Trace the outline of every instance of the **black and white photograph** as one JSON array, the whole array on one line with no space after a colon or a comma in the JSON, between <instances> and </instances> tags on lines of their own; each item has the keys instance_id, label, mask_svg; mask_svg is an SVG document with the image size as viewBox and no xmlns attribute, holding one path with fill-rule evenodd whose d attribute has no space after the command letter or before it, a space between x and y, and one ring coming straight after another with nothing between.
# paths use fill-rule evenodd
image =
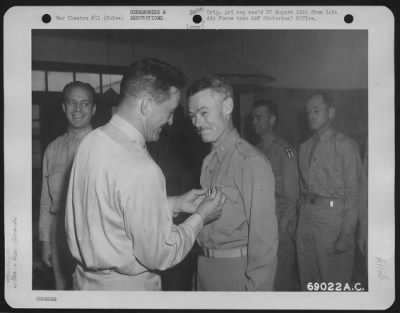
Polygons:
<instances>
[{"instance_id":1,"label":"black and white photograph","mask_svg":"<svg viewBox=\"0 0 400 313\"><path fill-rule=\"evenodd\" d=\"M23 122L26 126L24 160L29 160L24 179L29 179L30 191L22 195L29 207L8 216L10 224L6 249L6 287L19 289L10 269L24 258L23 270L13 272L15 276L23 275L24 287L36 294L29 302L36 306L57 304L58 296L69 299L90 293L91 301L111 292L121 300L128 291L148 300L153 292L161 298L171 295L175 299L168 307L191 307L190 299L197 297L253 297L304 298L306 308L311 294L324 297L348 294L342 309L354 294L376 301L377 285L386 283L382 291L394 280L392 269L394 255L385 254L394 243L394 225L374 218L381 207L378 176L371 181L370 173L385 173L395 164L386 141L391 135L394 103L388 103L380 113L387 119L389 136L377 135L376 101L381 99L375 89L382 88L370 74L385 65L370 62L377 58L375 33L367 27L352 27L348 17L331 27L288 27L285 18L314 15L311 8L232 8L232 14L223 7L187 8L185 23L193 23L193 27L168 27L168 23L151 27L92 27L90 19L106 19L103 15L76 12L40 15L42 26L29 29L30 40L24 44L30 55L20 65L28 77ZM145 16L164 18L172 8L148 10L132 7L108 12L108 23ZM222 22L232 16L252 19L256 13L260 20L271 14L276 20L273 27L226 26ZM380 157L380 146L387 151L388 161L378 170L372 162ZM374 250L376 237L389 238L383 250ZM395 214L392 202L388 206L382 219ZM323 8L318 14L339 14L337 10ZM83 307L103 307L97 303L84 303ZM204 27L212 21L223 27ZM10 98L15 97L16 91L9 88ZM382 301L381 307L390 305L389 301ZM134 307L154 307L154 303ZM249 307L265 308L263 303Z\"/></svg>"}]
</instances>

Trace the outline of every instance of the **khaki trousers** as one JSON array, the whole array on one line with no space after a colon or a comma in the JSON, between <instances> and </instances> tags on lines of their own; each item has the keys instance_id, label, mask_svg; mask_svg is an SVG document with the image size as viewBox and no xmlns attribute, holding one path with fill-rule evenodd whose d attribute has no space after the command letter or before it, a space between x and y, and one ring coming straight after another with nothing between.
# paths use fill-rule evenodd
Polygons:
<instances>
[{"instance_id":1,"label":"khaki trousers","mask_svg":"<svg viewBox=\"0 0 400 313\"><path fill-rule=\"evenodd\" d=\"M72 275L75 266L75 262L71 254L66 239L65 224L64 219L66 214L62 210L54 216L54 222L52 223L51 236L51 242L52 264L53 271L54 275L55 285L56 290L66 290L71 289L72 285Z\"/></svg>"},{"instance_id":2,"label":"khaki trousers","mask_svg":"<svg viewBox=\"0 0 400 313\"><path fill-rule=\"evenodd\" d=\"M295 244L292 238L292 234L287 233L283 238L279 238L279 245L277 255L278 260L277 267L274 284L274 289L277 291L293 291L295 287L296 280L295 261L296 257Z\"/></svg>"},{"instance_id":3,"label":"khaki trousers","mask_svg":"<svg viewBox=\"0 0 400 313\"><path fill-rule=\"evenodd\" d=\"M298 260L301 288L303 290L307 290L307 284L316 282L321 283L351 283L354 255L354 246L348 251L344 253L338 254L333 253L334 243L338 236L341 230L343 206L337 206L333 207L317 205L305 202L301 206L297 232L296 237Z\"/></svg>"},{"instance_id":4,"label":"khaki trousers","mask_svg":"<svg viewBox=\"0 0 400 313\"><path fill-rule=\"evenodd\" d=\"M199 256L198 261L197 286L197 291L245 291L246 278L245 275L247 261L247 257L227 258L210 258L202 256Z\"/></svg>"}]
</instances>

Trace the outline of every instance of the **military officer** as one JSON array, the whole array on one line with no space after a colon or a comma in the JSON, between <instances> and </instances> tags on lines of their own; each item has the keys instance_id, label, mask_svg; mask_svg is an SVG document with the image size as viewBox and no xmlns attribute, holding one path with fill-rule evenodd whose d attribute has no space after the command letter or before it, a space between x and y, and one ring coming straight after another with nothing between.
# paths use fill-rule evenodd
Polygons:
<instances>
[{"instance_id":1,"label":"military officer","mask_svg":"<svg viewBox=\"0 0 400 313\"><path fill-rule=\"evenodd\" d=\"M273 290L273 285L276 267L278 239L277 224L275 209L275 187L273 173L269 162L262 153L241 138L233 125L232 118L233 104L233 89L223 78L216 76L209 76L193 82L188 91L189 99L189 114L203 141L212 144L212 149L203 162L200 181L203 188L218 187L227 197L220 219L205 226L198 236L198 241L203 253L198 259L197 289L201 291L264 291Z\"/></svg>"},{"instance_id":2,"label":"military officer","mask_svg":"<svg viewBox=\"0 0 400 313\"><path fill-rule=\"evenodd\" d=\"M352 274L354 251L354 236L358 210L359 184L361 162L357 143L332 127L332 120L335 115L335 106L333 98L328 93L315 93L309 97L306 106L306 111L310 129L313 131L313 136L300 145L299 158L299 165L301 177L301 190L302 194L297 233L297 248L301 286L304 291L310 283L350 283Z\"/></svg>"},{"instance_id":3,"label":"military officer","mask_svg":"<svg viewBox=\"0 0 400 313\"><path fill-rule=\"evenodd\" d=\"M258 137L257 147L263 152L270 161L275 178L276 213L278 220L279 237L278 260L277 272L275 279L275 290L280 291L289 291L294 290L296 281L295 260L295 248L293 238L296 226L297 218L296 210L299 192L299 181L297 163L297 157L294 148L281 138L274 133L273 128L278 118L278 114L276 104L270 100L260 100L253 103L252 114L252 122L255 133Z\"/></svg>"}]
</instances>

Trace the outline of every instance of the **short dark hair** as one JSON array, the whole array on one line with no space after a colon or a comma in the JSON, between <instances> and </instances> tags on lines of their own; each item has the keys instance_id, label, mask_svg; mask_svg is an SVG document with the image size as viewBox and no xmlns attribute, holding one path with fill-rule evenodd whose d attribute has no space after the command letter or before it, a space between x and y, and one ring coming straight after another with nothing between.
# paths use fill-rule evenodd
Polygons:
<instances>
[{"instance_id":1,"label":"short dark hair","mask_svg":"<svg viewBox=\"0 0 400 313\"><path fill-rule=\"evenodd\" d=\"M279 117L278 110L276 103L271 100L267 99L262 99L254 102L253 107L253 108L260 107L265 107L267 108L270 115L275 116L275 118L277 121Z\"/></svg>"},{"instance_id":2,"label":"short dark hair","mask_svg":"<svg viewBox=\"0 0 400 313\"><path fill-rule=\"evenodd\" d=\"M186 80L182 71L175 67L163 61L153 58L147 58L135 62L127 69L121 81L120 89L121 99L123 99L128 96L138 96L143 91L147 92L156 99L156 101L160 102L164 101L170 97L170 88L173 87L180 89L184 87Z\"/></svg>"},{"instance_id":3,"label":"short dark hair","mask_svg":"<svg viewBox=\"0 0 400 313\"><path fill-rule=\"evenodd\" d=\"M92 98L92 104L95 104L96 102L96 94L95 90L92 86L91 84L80 81L73 81L64 86L62 93L63 95L63 101L66 101L67 94L71 89L76 88L81 88L87 90L90 94Z\"/></svg>"},{"instance_id":4,"label":"short dark hair","mask_svg":"<svg viewBox=\"0 0 400 313\"><path fill-rule=\"evenodd\" d=\"M206 89L210 89L216 92L224 94L227 97L233 98L233 87L229 84L227 80L220 76L214 75L210 75L199 79L193 82L188 89L187 94L188 97L192 96L197 93L201 91Z\"/></svg>"},{"instance_id":5,"label":"short dark hair","mask_svg":"<svg viewBox=\"0 0 400 313\"><path fill-rule=\"evenodd\" d=\"M307 99L310 100L312 97L317 96L321 96L322 99L324 103L328 105L328 107L334 108L336 107L336 103L334 99L329 93L322 91L318 91L318 92L311 93Z\"/></svg>"}]
</instances>

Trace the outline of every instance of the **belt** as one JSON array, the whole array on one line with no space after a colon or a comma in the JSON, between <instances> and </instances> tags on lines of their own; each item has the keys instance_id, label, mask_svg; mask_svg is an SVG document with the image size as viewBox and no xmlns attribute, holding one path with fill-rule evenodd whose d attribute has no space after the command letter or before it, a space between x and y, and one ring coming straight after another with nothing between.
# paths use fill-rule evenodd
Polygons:
<instances>
[{"instance_id":1,"label":"belt","mask_svg":"<svg viewBox=\"0 0 400 313\"><path fill-rule=\"evenodd\" d=\"M344 199L338 198L332 198L324 197L313 195L303 195L303 197L304 201L313 205L317 205L333 207L337 207L338 205L342 206L344 203Z\"/></svg>"},{"instance_id":2,"label":"belt","mask_svg":"<svg viewBox=\"0 0 400 313\"><path fill-rule=\"evenodd\" d=\"M243 257L247 255L247 246L243 246L243 247L231 249L227 249L223 250L221 249L211 249L202 247L201 249L202 251L202 255L209 258L230 258Z\"/></svg>"}]
</instances>

